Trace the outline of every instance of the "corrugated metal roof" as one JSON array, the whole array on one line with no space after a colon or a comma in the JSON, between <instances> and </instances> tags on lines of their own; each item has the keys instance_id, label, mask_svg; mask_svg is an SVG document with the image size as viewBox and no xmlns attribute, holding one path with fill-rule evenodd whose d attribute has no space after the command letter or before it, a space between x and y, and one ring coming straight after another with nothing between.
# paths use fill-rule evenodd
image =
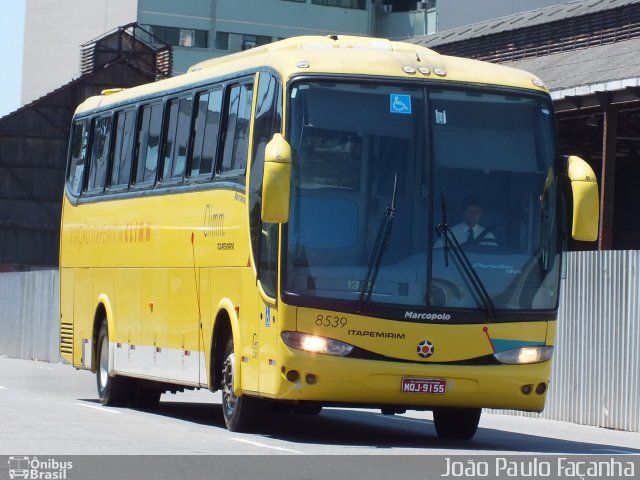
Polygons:
<instances>
[{"instance_id":1,"label":"corrugated metal roof","mask_svg":"<svg viewBox=\"0 0 640 480\"><path fill-rule=\"evenodd\" d=\"M424 36L415 37L407 41L411 43L417 43L430 48L440 45L452 43L495 34L578 17L634 4L640 5L640 0L577 0L571 2L507 16Z\"/></svg>"},{"instance_id":2,"label":"corrugated metal roof","mask_svg":"<svg viewBox=\"0 0 640 480\"><path fill-rule=\"evenodd\" d=\"M622 80L640 79L640 38L595 47L526 59L503 64L531 72L541 78L553 92L574 88L598 85L595 89L604 90L618 89L610 82L618 82ZM624 88L627 84L620 84L619 88Z\"/></svg>"}]
</instances>

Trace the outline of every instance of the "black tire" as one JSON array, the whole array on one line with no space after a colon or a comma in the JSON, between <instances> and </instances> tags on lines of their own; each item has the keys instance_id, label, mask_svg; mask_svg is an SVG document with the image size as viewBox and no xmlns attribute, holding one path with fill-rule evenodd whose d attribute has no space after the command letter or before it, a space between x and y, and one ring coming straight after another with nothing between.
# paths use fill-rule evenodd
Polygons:
<instances>
[{"instance_id":1,"label":"black tire","mask_svg":"<svg viewBox=\"0 0 640 480\"><path fill-rule=\"evenodd\" d=\"M110 376L108 373L108 362L109 342L107 322L105 320L100 328L96 345L96 378L98 394L101 404L105 406L123 406L127 405L131 398L131 390L132 384L131 379L120 376Z\"/></svg>"},{"instance_id":2,"label":"black tire","mask_svg":"<svg viewBox=\"0 0 640 480\"><path fill-rule=\"evenodd\" d=\"M439 437L448 440L469 440L474 436L477 430L481 414L482 409L451 408L453 409L441 409L433 411L434 426Z\"/></svg>"},{"instance_id":3,"label":"black tire","mask_svg":"<svg viewBox=\"0 0 640 480\"><path fill-rule=\"evenodd\" d=\"M236 396L233 391L233 383L235 364L235 360L233 343L233 339L229 338L225 348L221 379L222 401L222 406L223 414L226 426L229 431L238 432L247 432L254 431L259 425L259 420L262 406L260 400L246 395L240 396Z\"/></svg>"},{"instance_id":4,"label":"black tire","mask_svg":"<svg viewBox=\"0 0 640 480\"><path fill-rule=\"evenodd\" d=\"M149 409L149 410L157 408L163 391L148 385L148 382L141 380L137 380L131 402L134 407L142 409Z\"/></svg>"}]
</instances>

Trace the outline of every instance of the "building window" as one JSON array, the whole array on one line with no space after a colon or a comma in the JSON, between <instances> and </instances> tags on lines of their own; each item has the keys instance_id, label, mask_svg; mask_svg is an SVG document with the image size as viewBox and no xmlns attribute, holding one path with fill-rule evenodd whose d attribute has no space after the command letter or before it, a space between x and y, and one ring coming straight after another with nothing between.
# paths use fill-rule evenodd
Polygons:
<instances>
[{"instance_id":1,"label":"building window","mask_svg":"<svg viewBox=\"0 0 640 480\"><path fill-rule=\"evenodd\" d=\"M246 50L258 46L267 44L271 42L271 37L267 36L251 35L243 35L242 42L242 50Z\"/></svg>"},{"instance_id":2,"label":"building window","mask_svg":"<svg viewBox=\"0 0 640 480\"><path fill-rule=\"evenodd\" d=\"M311 0L311 3L316 5L331 6L344 8L366 10L366 4L365 0Z\"/></svg>"},{"instance_id":3,"label":"building window","mask_svg":"<svg viewBox=\"0 0 640 480\"><path fill-rule=\"evenodd\" d=\"M272 37L268 36L226 32L222 32L216 32L215 43L215 48L219 50L229 50L233 51L246 50L259 46L267 44L272 42Z\"/></svg>"},{"instance_id":4,"label":"building window","mask_svg":"<svg viewBox=\"0 0 640 480\"><path fill-rule=\"evenodd\" d=\"M222 50L229 50L229 33L225 32L216 32L215 41L215 49Z\"/></svg>"},{"instance_id":5,"label":"building window","mask_svg":"<svg viewBox=\"0 0 640 480\"><path fill-rule=\"evenodd\" d=\"M179 31L179 46L189 47L193 47L195 42L195 31L191 29L182 29L182 27Z\"/></svg>"},{"instance_id":6,"label":"building window","mask_svg":"<svg viewBox=\"0 0 640 480\"><path fill-rule=\"evenodd\" d=\"M193 48L208 48L208 31L204 30L152 25L144 27L149 30L157 42L161 42L173 46L179 46ZM150 41L154 42L153 37Z\"/></svg>"},{"instance_id":7,"label":"building window","mask_svg":"<svg viewBox=\"0 0 640 480\"><path fill-rule=\"evenodd\" d=\"M436 8L436 0L384 0L382 7L383 11L387 13L394 12L408 12L426 10L432 10Z\"/></svg>"},{"instance_id":8,"label":"building window","mask_svg":"<svg viewBox=\"0 0 640 480\"><path fill-rule=\"evenodd\" d=\"M284 0L287 1L301 3L306 3L306 0Z\"/></svg>"}]
</instances>

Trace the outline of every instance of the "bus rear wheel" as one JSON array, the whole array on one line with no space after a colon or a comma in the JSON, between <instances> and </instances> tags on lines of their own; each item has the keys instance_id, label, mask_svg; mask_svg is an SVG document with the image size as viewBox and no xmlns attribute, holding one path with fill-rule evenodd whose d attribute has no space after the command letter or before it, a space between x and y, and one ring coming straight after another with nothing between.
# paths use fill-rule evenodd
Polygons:
<instances>
[{"instance_id":1,"label":"bus rear wheel","mask_svg":"<svg viewBox=\"0 0 640 480\"><path fill-rule=\"evenodd\" d=\"M261 403L260 400L246 395L240 396L236 396L233 389L234 377L236 367L234 350L233 339L229 338L225 347L221 386L222 394L222 407L224 419L227 429L231 431L244 432L252 431L257 429Z\"/></svg>"},{"instance_id":2,"label":"bus rear wheel","mask_svg":"<svg viewBox=\"0 0 640 480\"><path fill-rule=\"evenodd\" d=\"M125 406L129 402L131 395L131 380L127 378L119 376L110 376L108 371L109 363L109 342L107 322L103 321L98 335L97 346L97 355L96 359L97 363L96 374L97 389L100 402L105 406Z\"/></svg>"},{"instance_id":3,"label":"bus rear wheel","mask_svg":"<svg viewBox=\"0 0 640 480\"><path fill-rule=\"evenodd\" d=\"M437 433L440 438L451 440L469 440L474 436L477 430L481 414L481 409L452 408L450 409L439 409L433 411L433 415L434 425Z\"/></svg>"}]
</instances>

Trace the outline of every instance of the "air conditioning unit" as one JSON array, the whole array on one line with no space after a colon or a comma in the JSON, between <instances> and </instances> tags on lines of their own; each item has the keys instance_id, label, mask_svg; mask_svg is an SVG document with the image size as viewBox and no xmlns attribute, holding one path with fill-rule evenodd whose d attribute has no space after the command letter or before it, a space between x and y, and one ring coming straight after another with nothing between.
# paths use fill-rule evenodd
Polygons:
<instances>
[{"instance_id":1,"label":"air conditioning unit","mask_svg":"<svg viewBox=\"0 0 640 480\"><path fill-rule=\"evenodd\" d=\"M388 4L383 4L382 7L382 12L386 14L391 13L392 13L393 9L393 6Z\"/></svg>"}]
</instances>

